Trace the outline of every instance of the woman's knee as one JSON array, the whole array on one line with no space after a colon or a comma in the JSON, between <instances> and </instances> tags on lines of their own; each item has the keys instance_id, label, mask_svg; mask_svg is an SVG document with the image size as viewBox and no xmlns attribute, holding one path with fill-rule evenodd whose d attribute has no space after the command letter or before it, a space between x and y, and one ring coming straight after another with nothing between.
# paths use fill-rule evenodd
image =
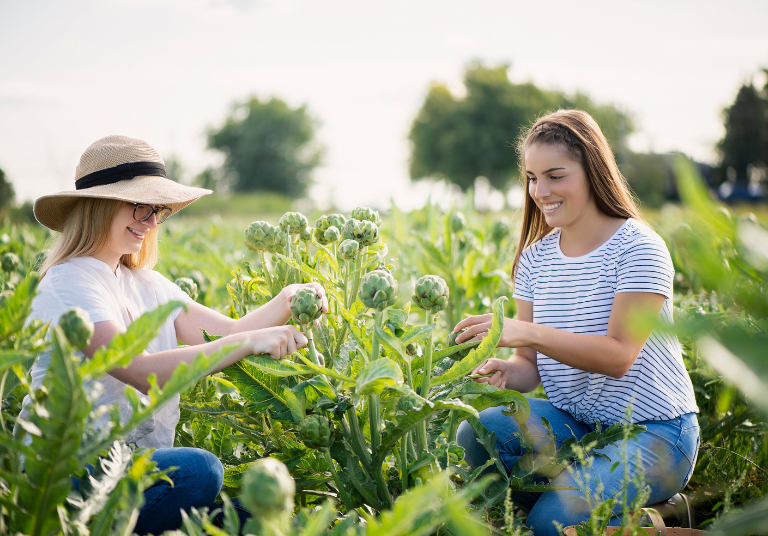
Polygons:
<instances>
[{"instance_id":1,"label":"woman's knee","mask_svg":"<svg viewBox=\"0 0 768 536\"><path fill-rule=\"evenodd\" d=\"M477 434L472 427L469 422L465 420L458 427L456 438L457 444L464 449L465 461L473 468L484 464L491 458L486 449L479 443Z\"/></svg>"},{"instance_id":2,"label":"woman's knee","mask_svg":"<svg viewBox=\"0 0 768 536\"><path fill-rule=\"evenodd\" d=\"M169 475L174 484L176 490L187 497L192 506L203 506L211 504L215 499L220 491L223 483L224 469L219 459L211 453L203 449L178 447L171 449L168 459L159 464L161 469L173 466L177 467Z\"/></svg>"}]
</instances>

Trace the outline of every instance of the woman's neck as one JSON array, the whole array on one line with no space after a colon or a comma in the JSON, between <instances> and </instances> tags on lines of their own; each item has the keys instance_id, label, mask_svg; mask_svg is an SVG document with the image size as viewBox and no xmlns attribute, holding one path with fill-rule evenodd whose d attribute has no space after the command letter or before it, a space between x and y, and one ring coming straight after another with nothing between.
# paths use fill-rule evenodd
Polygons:
<instances>
[{"instance_id":1,"label":"woman's neck","mask_svg":"<svg viewBox=\"0 0 768 536\"><path fill-rule=\"evenodd\" d=\"M564 255L571 257L579 257L587 254L598 248L609 239L625 222L627 218L612 217L602 212L595 206L569 225L561 228L560 248Z\"/></svg>"},{"instance_id":2,"label":"woman's neck","mask_svg":"<svg viewBox=\"0 0 768 536\"><path fill-rule=\"evenodd\" d=\"M115 275L120 261L121 255L110 252L106 250L101 250L91 256L107 264Z\"/></svg>"}]
</instances>

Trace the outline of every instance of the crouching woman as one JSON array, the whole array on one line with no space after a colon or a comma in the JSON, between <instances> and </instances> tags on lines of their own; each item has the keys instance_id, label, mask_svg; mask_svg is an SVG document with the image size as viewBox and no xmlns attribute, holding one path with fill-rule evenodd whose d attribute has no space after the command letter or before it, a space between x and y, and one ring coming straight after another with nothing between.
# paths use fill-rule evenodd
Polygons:
<instances>
[{"instance_id":1,"label":"crouching woman","mask_svg":"<svg viewBox=\"0 0 768 536\"><path fill-rule=\"evenodd\" d=\"M529 129L518 148L528 193L524 207L521 236L513 269L517 320L505 319L500 345L516 349L509 360L489 359L474 372L493 375L475 381L529 393L542 384L549 400L530 398L531 415L527 424L538 450L549 442L540 418L545 417L553 427L558 445L573 434L580 438L595 429L595 421L607 425L623 421L631 404L631 420L648 428L627 444L628 459L622 459L620 446L607 446L589 469L576 464L571 467L577 474L588 470L590 493L603 499L620 498L626 490L631 502L637 496L637 486L625 487L623 462L633 478L640 466L650 488L649 504L666 500L686 486L694 467L699 442L698 409L676 336L645 328L638 318L641 313L651 313L671 325L674 267L664 242L641 218L606 140L594 119L584 112L569 109L542 117ZM538 536L558 535L554 521L568 527L589 519L590 512L582 490L558 490L537 495L527 520ZM523 453L515 420L502 414L503 408L490 408L480 413L480 422L497 437L498 456L509 471ZM466 421L459 428L457 440L466 450L466 461L476 467L490 458ZM491 324L490 314L463 319L454 330L468 328L455 342L484 337ZM564 471L552 482L557 486L578 487L572 472ZM616 526L621 519L615 516L610 523Z\"/></svg>"},{"instance_id":2,"label":"crouching woman","mask_svg":"<svg viewBox=\"0 0 768 536\"><path fill-rule=\"evenodd\" d=\"M155 150L143 141L121 136L108 136L87 147L76 170L76 189L38 198L33 209L40 224L61 233L41 269L42 279L29 317L56 324L63 313L73 307L84 308L94 323L94 335L82 354L89 358L141 315L173 300L186 303L186 310L177 309L161 326L160 333L126 368L115 368L101 380L104 390L96 405L118 405L125 420L132 409L124 394L126 387L136 389L140 397L149 390L148 376L155 374L159 385L168 380L179 363L192 361L199 353L211 354L228 345L238 347L219 364L216 372L250 354L267 354L278 360L305 346L308 339L292 326L285 326L290 317L289 301L299 287L312 286L328 311L323 288L317 284L287 286L275 299L236 321L191 300L179 287L152 269L157 261L157 228L165 219L211 191L182 185L166 178L164 164ZM223 482L223 467L217 457L202 449L173 447L176 426L179 419L179 396L154 413L153 418L124 439L130 444L155 449L153 459L161 470L176 467L168 474L174 485L161 481L146 491L135 532L155 534L181 526L181 510L213 505ZM41 387L51 357L43 353L32 368L32 388ZM225 336L214 342L205 343L200 329ZM30 411L30 401L27 397L22 413ZM189 346L178 349L178 341ZM107 424L107 415L98 424Z\"/></svg>"}]
</instances>

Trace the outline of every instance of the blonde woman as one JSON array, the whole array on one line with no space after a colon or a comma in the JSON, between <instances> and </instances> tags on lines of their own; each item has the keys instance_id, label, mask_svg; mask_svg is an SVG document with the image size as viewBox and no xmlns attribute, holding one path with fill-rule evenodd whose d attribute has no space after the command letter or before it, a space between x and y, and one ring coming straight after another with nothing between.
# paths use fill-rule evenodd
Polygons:
<instances>
[{"instance_id":1,"label":"blonde woman","mask_svg":"<svg viewBox=\"0 0 768 536\"><path fill-rule=\"evenodd\" d=\"M122 136L108 136L87 147L76 170L76 189L38 198L34 207L36 219L45 226L61 233L41 268L42 278L30 317L55 324L63 313L76 305L86 311L95 325L94 335L83 354L89 358L142 314L174 299L186 304L186 310L177 309L161 327L160 333L128 367L112 369L100 382L104 388L98 404L118 404L125 419L132 410L124 394L126 388L136 389L140 397L149 389L148 375L155 374L160 385L167 381L179 363L192 361L200 352L210 354L228 345L238 346L219 366L217 371L250 354L267 354L278 360L306 345L306 337L292 326L285 326L290 317L289 300L300 286L312 286L328 308L323 288L317 284L287 286L275 299L236 321L191 300L179 287L152 269L157 261L157 227L171 215L211 191L185 186L166 178L163 160L146 142ZM175 428L179 418L179 397L158 410L152 419L125 439L129 444L156 449L153 458L161 469L178 467L169 474L175 486L162 481L146 491L136 530L137 534L158 533L180 527L182 509L212 505L222 485L223 467L217 458L205 450L173 447ZM32 369L32 387L40 387L50 362L50 355L42 354ZM203 339L200 328L225 337L207 344ZM30 411L28 398L23 413ZM178 341L189 346L178 349ZM99 425L107 424L106 414Z\"/></svg>"},{"instance_id":2,"label":"blonde woman","mask_svg":"<svg viewBox=\"0 0 768 536\"><path fill-rule=\"evenodd\" d=\"M638 312L649 312L671 324L674 270L665 242L643 221L606 140L593 118L584 112L570 109L542 117L526 133L520 146L521 167L528 193L523 211L522 230L513 269L518 319L506 319L500 345L516 349L509 360L489 359L474 372L493 375L475 381L528 393L542 384L549 400L530 398L531 416L527 424L538 450L549 442L540 418L546 417L557 436L558 446L574 433L578 438L595 429L595 421L607 425L622 421L632 405L631 419L648 430L627 443L629 474L636 476L635 458L639 461L650 489L649 504L666 500L684 487L693 472L699 442L698 409L676 336L648 329L635 320ZM555 521L567 527L588 519L590 512L581 490L559 490L538 495L527 519L537 536L556 535ZM601 451L607 458L597 457L589 471L591 492L605 499L621 497L625 484L620 449L613 445ZM480 413L481 424L496 434L498 455L509 470L523 453L515 420L500 413L505 408L491 408ZM479 467L489 456L477 442L474 430L464 421L456 436L470 464ZM490 327L490 314L463 319L454 330L468 328L455 342L482 337ZM570 472L564 472L553 481L556 485L578 487ZM630 501L637 497L637 487L628 487ZM575 472L588 471L583 467L573 466Z\"/></svg>"}]
</instances>

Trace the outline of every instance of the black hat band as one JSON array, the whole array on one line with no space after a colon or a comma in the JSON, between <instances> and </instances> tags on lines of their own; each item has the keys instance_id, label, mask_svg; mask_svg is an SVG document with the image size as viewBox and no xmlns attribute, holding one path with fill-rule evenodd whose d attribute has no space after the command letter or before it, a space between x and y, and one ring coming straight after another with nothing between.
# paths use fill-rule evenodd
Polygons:
<instances>
[{"instance_id":1,"label":"black hat band","mask_svg":"<svg viewBox=\"0 0 768 536\"><path fill-rule=\"evenodd\" d=\"M76 190L80 190L102 185L110 184L140 176L146 175L166 177L166 172L164 164L156 162L134 162L132 163L127 163L94 172L84 176L76 181Z\"/></svg>"}]
</instances>

